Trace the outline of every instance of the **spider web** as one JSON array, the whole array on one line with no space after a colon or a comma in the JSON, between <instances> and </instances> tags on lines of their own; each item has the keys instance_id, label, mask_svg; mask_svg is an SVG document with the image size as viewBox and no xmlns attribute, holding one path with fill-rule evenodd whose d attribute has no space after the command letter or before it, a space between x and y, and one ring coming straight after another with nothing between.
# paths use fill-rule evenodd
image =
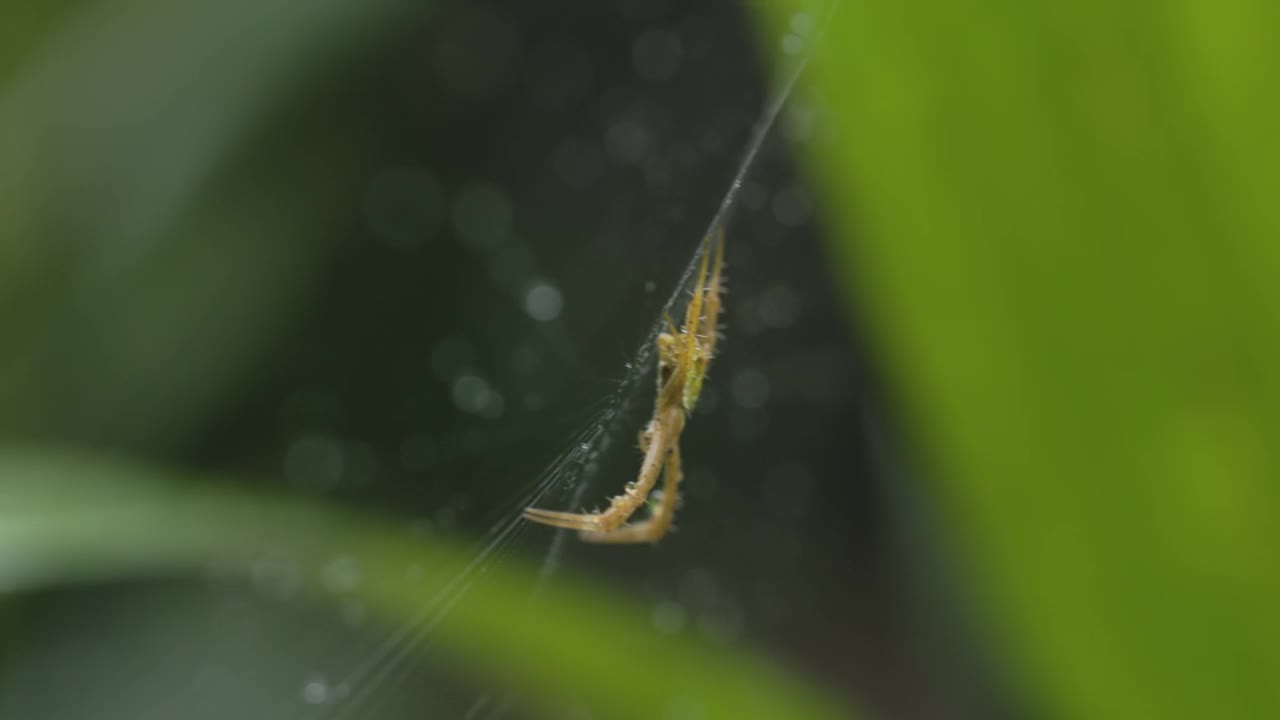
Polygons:
<instances>
[{"instance_id":1,"label":"spider web","mask_svg":"<svg viewBox=\"0 0 1280 720\"><path fill-rule=\"evenodd\" d=\"M557 456L536 476L499 505L484 537L465 567L424 599L417 613L378 642L341 677L316 691L324 695L319 707L304 707L298 716L343 720L380 716L389 700L387 690L407 683L420 659L432 659L436 638L435 631L489 567L502 561L517 539L533 528L552 535L540 558L537 584L529 588L527 601L532 607L563 565L568 547L577 541L575 532L531 525L520 516L523 509L532 505L580 512L601 475L601 460L611 454L620 438L633 438L636 421L652 401L656 338L665 328L664 316L680 308L693 291L701 256L711 248L703 239L725 229L731 259L733 238L727 228L745 182L776 126L837 4L833 2L819 13L799 13L788 37L780 39L788 60L780 71L776 88L755 123L727 189L701 235L687 240L693 249L639 345L622 365L623 376L570 436ZM475 700L466 718L496 718L506 716L518 702L503 694L484 694ZM507 287L518 304L523 286L513 282Z\"/></svg>"}]
</instances>

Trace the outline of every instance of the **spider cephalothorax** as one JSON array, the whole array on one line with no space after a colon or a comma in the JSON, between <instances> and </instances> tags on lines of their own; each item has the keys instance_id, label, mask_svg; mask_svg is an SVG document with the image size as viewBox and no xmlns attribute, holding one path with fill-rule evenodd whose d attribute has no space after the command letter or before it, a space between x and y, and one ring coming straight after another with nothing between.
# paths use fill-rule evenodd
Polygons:
<instances>
[{"instance_id":1,"label":"spider cephalothorax","mask_svg":"<svg viewBox=\"0 0 1280 720\"><path fill-rule=\"evenodd\" d=\"M682 479L678 441L689 413L696 405L715 347L722 292L723 232L717 234L714 250L714 269L710 267L712 251L710 235L703 249L696 286L686 308L683 326L677 328L669 316L665 319L669 330L658 335L657 394L653 416L639 437L644 458L637 480L627 485L623 494L612 497L609 508L601 512L581 514L526 508L524 518L538 523L579 530L581 539L592 542L621 543L656 542L670 529L678 500L678 486ZM664 487L653 506L650 517L640 523L624 524L646 501L663 471L665 475Z\"/></svg>"}]
</instances>

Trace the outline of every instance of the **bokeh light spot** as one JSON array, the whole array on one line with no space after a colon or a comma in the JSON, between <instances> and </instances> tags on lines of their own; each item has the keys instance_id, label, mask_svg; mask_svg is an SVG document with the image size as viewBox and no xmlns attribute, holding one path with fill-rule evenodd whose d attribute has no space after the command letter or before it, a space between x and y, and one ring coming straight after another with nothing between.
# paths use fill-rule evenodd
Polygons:
<instances>
[{"instance_id":1,"label":"bokeh light spot","mask_svg":"<svg viewBox=\"0 0 1280 720\"><path fill-rule=\"evenodd\" d=\"M558 319L563 306L563 299L558 289L547 283L538 283L530 288L525 296L525 311L536 320L546 322Z\"/></svg>"}]
</instances>

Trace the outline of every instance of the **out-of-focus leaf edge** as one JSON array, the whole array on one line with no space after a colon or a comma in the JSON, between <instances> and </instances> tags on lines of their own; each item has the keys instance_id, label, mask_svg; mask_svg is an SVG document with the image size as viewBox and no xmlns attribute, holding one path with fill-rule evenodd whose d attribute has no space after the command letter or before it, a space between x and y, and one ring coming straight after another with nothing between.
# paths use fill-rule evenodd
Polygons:
<instances>
[{"instance_id":1,"label":"out-of-focus leaf edge","mask_svg":"<svg viewBox=\"0 0 1280 720\"><path fill-rule=\"evenodd\" d=\"M541 586L533 567L507 554L498 562L483 562L477 549L436 535L425 539L389 520L358 515L321 504L230 489L228 483L173 478L170 473L103 458L10 450L0 454L0 593L104 579L211 574L271 585L283 572L315 599L360 600L390 629L408 630L407 638L420 637L424 617L429 617L432 655L472 674L478 682L507 689L553 716L570 706L590 708L601 717L654 718L676 708L694 708L711 718L848 717L839 703L745 648L714 646L685 637L665 637L653 631L646 611L564 572ZM324 567L338 559L359 569L359 581L337 593L323 581ZM451 610L439 615L429 609L450 604Z\"/></svg>"}]
</instances>

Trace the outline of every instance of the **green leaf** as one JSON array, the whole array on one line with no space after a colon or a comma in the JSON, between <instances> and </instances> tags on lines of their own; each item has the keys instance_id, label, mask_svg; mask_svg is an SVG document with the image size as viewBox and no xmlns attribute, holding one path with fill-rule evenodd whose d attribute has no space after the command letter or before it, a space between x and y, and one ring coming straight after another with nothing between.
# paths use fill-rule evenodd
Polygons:
<instances>
[{"instance_id":1,"label":"green leaf","mask_svg":"<svg viewBox=\"0 0 1280 720\"><path fill-rule=\"evenodd\" d=\"M1083 718L1280 717L1280 573L1276 562L1280 419L1280 152L1276 140L1280 111L1280 5L1260 0L1160 3L1106 0L932 2L861 0L841 4L816 53L807 90L824 111L826 137L815 141L810 154L852 309L868 321L911 434L926 448L946 527L983 603L986 626L1030 703L1057 715ZM793 6L778 3L770 13L774 28L791 26Z\"/></svg>"},{"instance_id":2,"label":"green leaf","mask_svg":"<svg viewBox=\"0 0 1280 720\"><path fill-rule=\"evenodd\" d=\"M352 72L352 57L396 40L407 18L418 19L434 5L387 0L278 3L237 0L179 3L145 0L66 4L18 3L0 38L0 234L0 431L3 436L157 452L190 443L203 421L222 406L299 306L335 240L362 156L360 142L327 116L289 130L288 142L265 142L270 130L316 92ZM202 308L201 322L193 322L191 308Z\"/></svg>"},{"instance_id":3,"label":"green leaf","mask_svg":"<svg viewBox=\"0 0 1280 720\"><path fill-rule=\"evenodd\" d=\"M567 707L586 707L599 717L654 718L685 709L722 718L840 717L846 714L838 705L764 660L745 651L655 633L646 610L562 572L545 585L519 558L485 563L475 549L439 536L424 541L386 519L360 517L320 505L227 489L226 482L175 481L162 472L96 458L12 452L0 454L0 589L12 591L90 580L213 572L223 575L259 576L281 566L308 592L321 599L359 600L388 626L414 634L432 603L453 604L447 614L430 614L433 657L443 656L454 666L530 699L550 715L563 715ZM336 588L323 577L335 559L358 571L358 580ZM465 584L465 594L450 592Z\"/></svg>"}]
</instances>

